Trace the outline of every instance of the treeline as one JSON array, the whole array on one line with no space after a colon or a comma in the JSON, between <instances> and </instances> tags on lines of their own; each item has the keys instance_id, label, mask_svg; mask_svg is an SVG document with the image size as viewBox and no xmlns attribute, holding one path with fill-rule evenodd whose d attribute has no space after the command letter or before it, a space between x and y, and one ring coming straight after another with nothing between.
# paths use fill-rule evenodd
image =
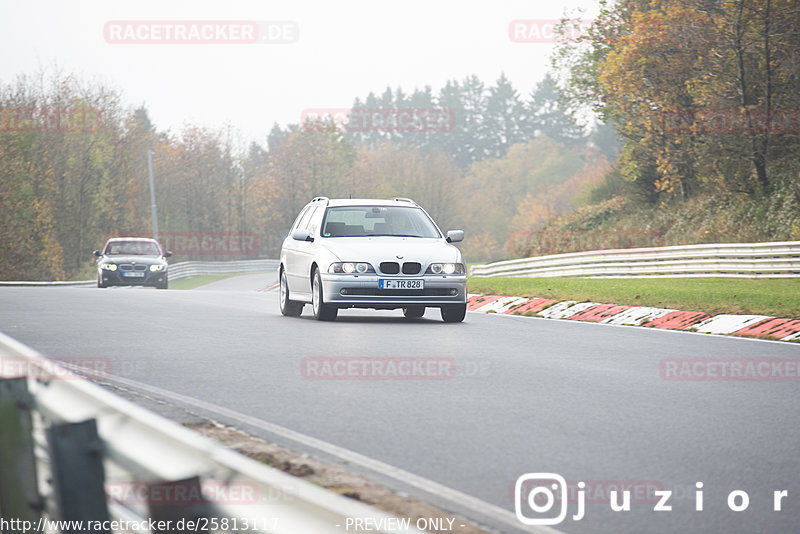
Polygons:
<instances>
[{"instance_id":1,"label":"treeline","mask_svg":"<svg viewBox=\"0 0 800 534\"><path fill-rule=\"evenodd\" d=\"M521 97L503 75L490 87L474 76L447 83L440 91L391 89L354 100L354 113L376 111L380 117L430 110L453 112L447 128L346 127L322 117L304 123L273 127L263 143L244 144L235 130L188 127L179 132L160 131L151 123L146 110L123 107L121 92L69 76L40 73L0 85L0 278L36 279L91 278L91 252L111 235L151 232L147 152L152 149L161 232L239 232L257 235L259 257L275 257L286 231L300 208L312 197L413 197L446 228L463 228L469 234L462 247L470 262L543 252L536 237L517 240L534 232L592 232L592 246L600 248L657 236L658 244L800 239L800 0L622 0L602 6L600 16L584 36L561 45L553 59L555 77L547 77L526 97ZM589 108L605 122L588 133L576 125L572 112L584 115Z\"/></svg>"},{"instance_id":2,"label":"treeline","mask_svg":"<svg viewBox=\"0 0 800 534\"><path fill-rule=\"evenodd\" d=\"M364 110L423 112L427 110L439 110L449 121L446 127L418 128L383 128L360 124L351 129L345 128L348 139L356 144L379 145L387 142L419 149L424 154L439 152L449 155L459 167L466 169L473 163L489 158L502 158L511 146L529 141L541 133L566 146L578 146L586 143L586 134L575 122L560 95L552 77L547 75L527 97L521 97L506 77L502 74L492 86L487 86L476 76L470 76L461 81L451 80L435 95L429 86L407 94L402 88L387 88L380 96L370 93L363 99L357 98L350 109L355 111ZM609 157L614 157L614 146L606 146L600 141L601 148L610 151ZM596 134L590 141L597 143L598 138Z\"/></svg>"},{"instance_id":3,"label":"treeline","mask_svg":"<svg viewBox=\"0 0 800 534\"><path fill-rule=\"evenodd\" d=\"M541 115L550 117L526 137L507 137L511 150L481 148L470 156L475 162L460 161L444 140L430 134L425 143L413 138L382 137L379 131L360 139L330 124L318 129L298 124L272 128L265 145L243 143L234 129L212 130L190 126L177 133L158 131L145 110L124 108L120 92L70 76L37 74L0 86L0 279L63 279L92 277L92 252L112 235L152 235L147 162L147 152L152 149L160 234L240 232L257 235L259 257L276 257L285 232L302 206L312 197L413 197L446 228L464 228L472 236L464 246L469 258L484 259L505 256L508 228L542 224L546 217L572 210L578 184L593 180L607 160L582 136L567 112L556 104L557 92L549 79L538 88L554 98ZM504 137L481 125L485 139ZM487 104L496 90L485 90ZM505 81L500 86L517 95ZM232 254L225 258L198 259L239 259ZM469 83L482 86L473 76ZM487 117L485 108L476 116Z\"/></svg>"},{"instance_id":4,"label":"treeline","mask_svg":"<svg viewBox=\"0 0 800 534\"><path fill-rule=\"evenodd\" d=\"M800 25L800 2L793 0L623 0L605 5L591 29L575 43L563 43L553 62L571 106L590 108L615 125L623 146L617 168L593 194L594 205L551 223L551 227L567 229L650 229L665 233L668 243L800 239Z\"/></svg>"}]
</instances>

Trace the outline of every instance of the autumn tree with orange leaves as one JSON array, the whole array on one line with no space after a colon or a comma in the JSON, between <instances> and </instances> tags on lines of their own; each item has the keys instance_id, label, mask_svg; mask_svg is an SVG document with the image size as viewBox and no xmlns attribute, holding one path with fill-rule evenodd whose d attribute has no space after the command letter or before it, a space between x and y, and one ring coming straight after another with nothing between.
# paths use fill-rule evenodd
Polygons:
<instances>
[{"instance_id":1,"label":"autumn tree with orange leaves","mask_svg":"<svg viewBox=\"0 0 800 534\"><path fill-rule=\"evenodd\" d=\"M800 108L800 2L793 0L623 0L612 5L605 2L596 23L578 44L564 44L556 58L572 101L591 107L613 121L625 142L619 168L624 176L649 193L649 200L690 197L701 183L716 182L736 192L768 193L774 184L774 178L800 146L796 129L788 127Z\"/></svg>"}]
</instances>

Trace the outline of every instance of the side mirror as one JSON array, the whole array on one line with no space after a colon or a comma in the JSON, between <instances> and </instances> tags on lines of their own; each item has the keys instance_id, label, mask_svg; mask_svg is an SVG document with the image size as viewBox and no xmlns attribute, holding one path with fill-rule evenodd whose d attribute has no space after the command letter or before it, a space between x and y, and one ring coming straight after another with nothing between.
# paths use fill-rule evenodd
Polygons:
<instances>
[{"instance_id":1,"label":"side mirror","mask_svg":"<svg viewBox=\"0 0 800 534\"><path fill-rule=\"evenodd\" d=\"M103 255L101 251L99 250L94 250L93 253L93 255L97 257L101 257Z\"/></svg>"},{"instance_id":2,"label":"side mirror","mask_svg":"<svg viewBox=\"0 0 800 534\"><path fill-rule=\"evenodd\" d=\"M454 243L463 241L464 235L464 230L451 230L447 232L446 237L447 242Z\"/></svg>"},{"instance_id":3,"label":"side mirror","mask_svg":"<svg viewBox=\"0 0 800 534\"><path fill-rule=\"evenodd\" d=\"M307 229L297 229L292 232L291 236L294 240L301 241L309 241L313 242L313 238Z\"/></svg>"},{"instance_id":4,"label":"side mirror","mask_svg":"<svg viewBox=\"0 0 800 534\"><path fill-rule=\"evenodd\" d=\"M166 251L165 253L164 251L163 257L166 258L170 257L174 254L170 251Z\"/></svg>"}]
</instances>

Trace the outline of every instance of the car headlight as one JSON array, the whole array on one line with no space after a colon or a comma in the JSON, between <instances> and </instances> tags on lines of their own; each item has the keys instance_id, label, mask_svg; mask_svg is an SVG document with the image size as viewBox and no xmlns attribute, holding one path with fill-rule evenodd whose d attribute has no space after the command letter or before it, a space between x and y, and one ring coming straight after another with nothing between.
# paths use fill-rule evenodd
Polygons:
<instances>
[{"instance_id":1,"label":"car headlight","mask_svg":"<svg viewBox=\"0 0 800 534\"><path fill-rule=\"evenodd\" d=\"M426 274L444 274L448 275L453 274L457 274L462 275L466 273L465 265L461 263L432 263L426 271Z\"/></svg>"},{"instance_id":2,"label":"car headlight","mask_svg":"<svg viewBox=\"0 0 800 534\"><path fill-rule=\"evenodd\" d=\"M328 272L338 274L359 274L374 273L375 271L371 264L364 262L335 262L330 265Z\"/></svg>"},{"instance_id":3,"label":"car headlight","mask_svg":"<svg viewBox=\"0 0 800 534\"><path fill-rule=\"evenodd\" d=\"M165 265L155 264L154 264L150 266L150 271L154 271L153 272L157 271L161 271L165 269L166 267Z\"/></svg>"},{"instance_id":4,"label":"car headlight","mask_svg":"<svg viewBox=\"0 0 800 534\"><path fill-rule=\"evenodd\" d=\"M105 270L112 271L116 271L117 269L117 265L112 263L101 264L101 268Z\"/></svg>"}]
</instances>

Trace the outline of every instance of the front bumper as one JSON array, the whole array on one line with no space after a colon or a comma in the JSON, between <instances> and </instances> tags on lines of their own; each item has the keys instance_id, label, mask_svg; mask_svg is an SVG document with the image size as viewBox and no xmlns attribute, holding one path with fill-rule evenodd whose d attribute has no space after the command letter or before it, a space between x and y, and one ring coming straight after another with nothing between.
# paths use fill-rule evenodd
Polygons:
<instances>
[{"instance_id":1,"label":"front bumper","mask_svg":"<svg viewBox=\"0 0 800 534\"><path fill-rule=\"evenodd\" d=\"M124 276L124 273L129 271L122 271L119 269L111 271L100 269L99 273L102 278L104 285L125 286L153 286L164 285L167 280L167 270L159 271L140 271L145 275L141 277L134 277Z\"/></svg>"},{"instance_id":2,"label":"front bumper","mask_svg":"<svg viewBox=\"0 0 800 534\"><path fill-rule=\"evenodd\" d=\"M465 304L467 277L463 275L420 275L416 276L390 275L350 275L322 274L323 299L326 304L342 308L365 308L388 309L419 305L432 307L453 304ZM423 279L425 288L421 290L379 290L379 279Z\"/></svg>"}]
</instances>

